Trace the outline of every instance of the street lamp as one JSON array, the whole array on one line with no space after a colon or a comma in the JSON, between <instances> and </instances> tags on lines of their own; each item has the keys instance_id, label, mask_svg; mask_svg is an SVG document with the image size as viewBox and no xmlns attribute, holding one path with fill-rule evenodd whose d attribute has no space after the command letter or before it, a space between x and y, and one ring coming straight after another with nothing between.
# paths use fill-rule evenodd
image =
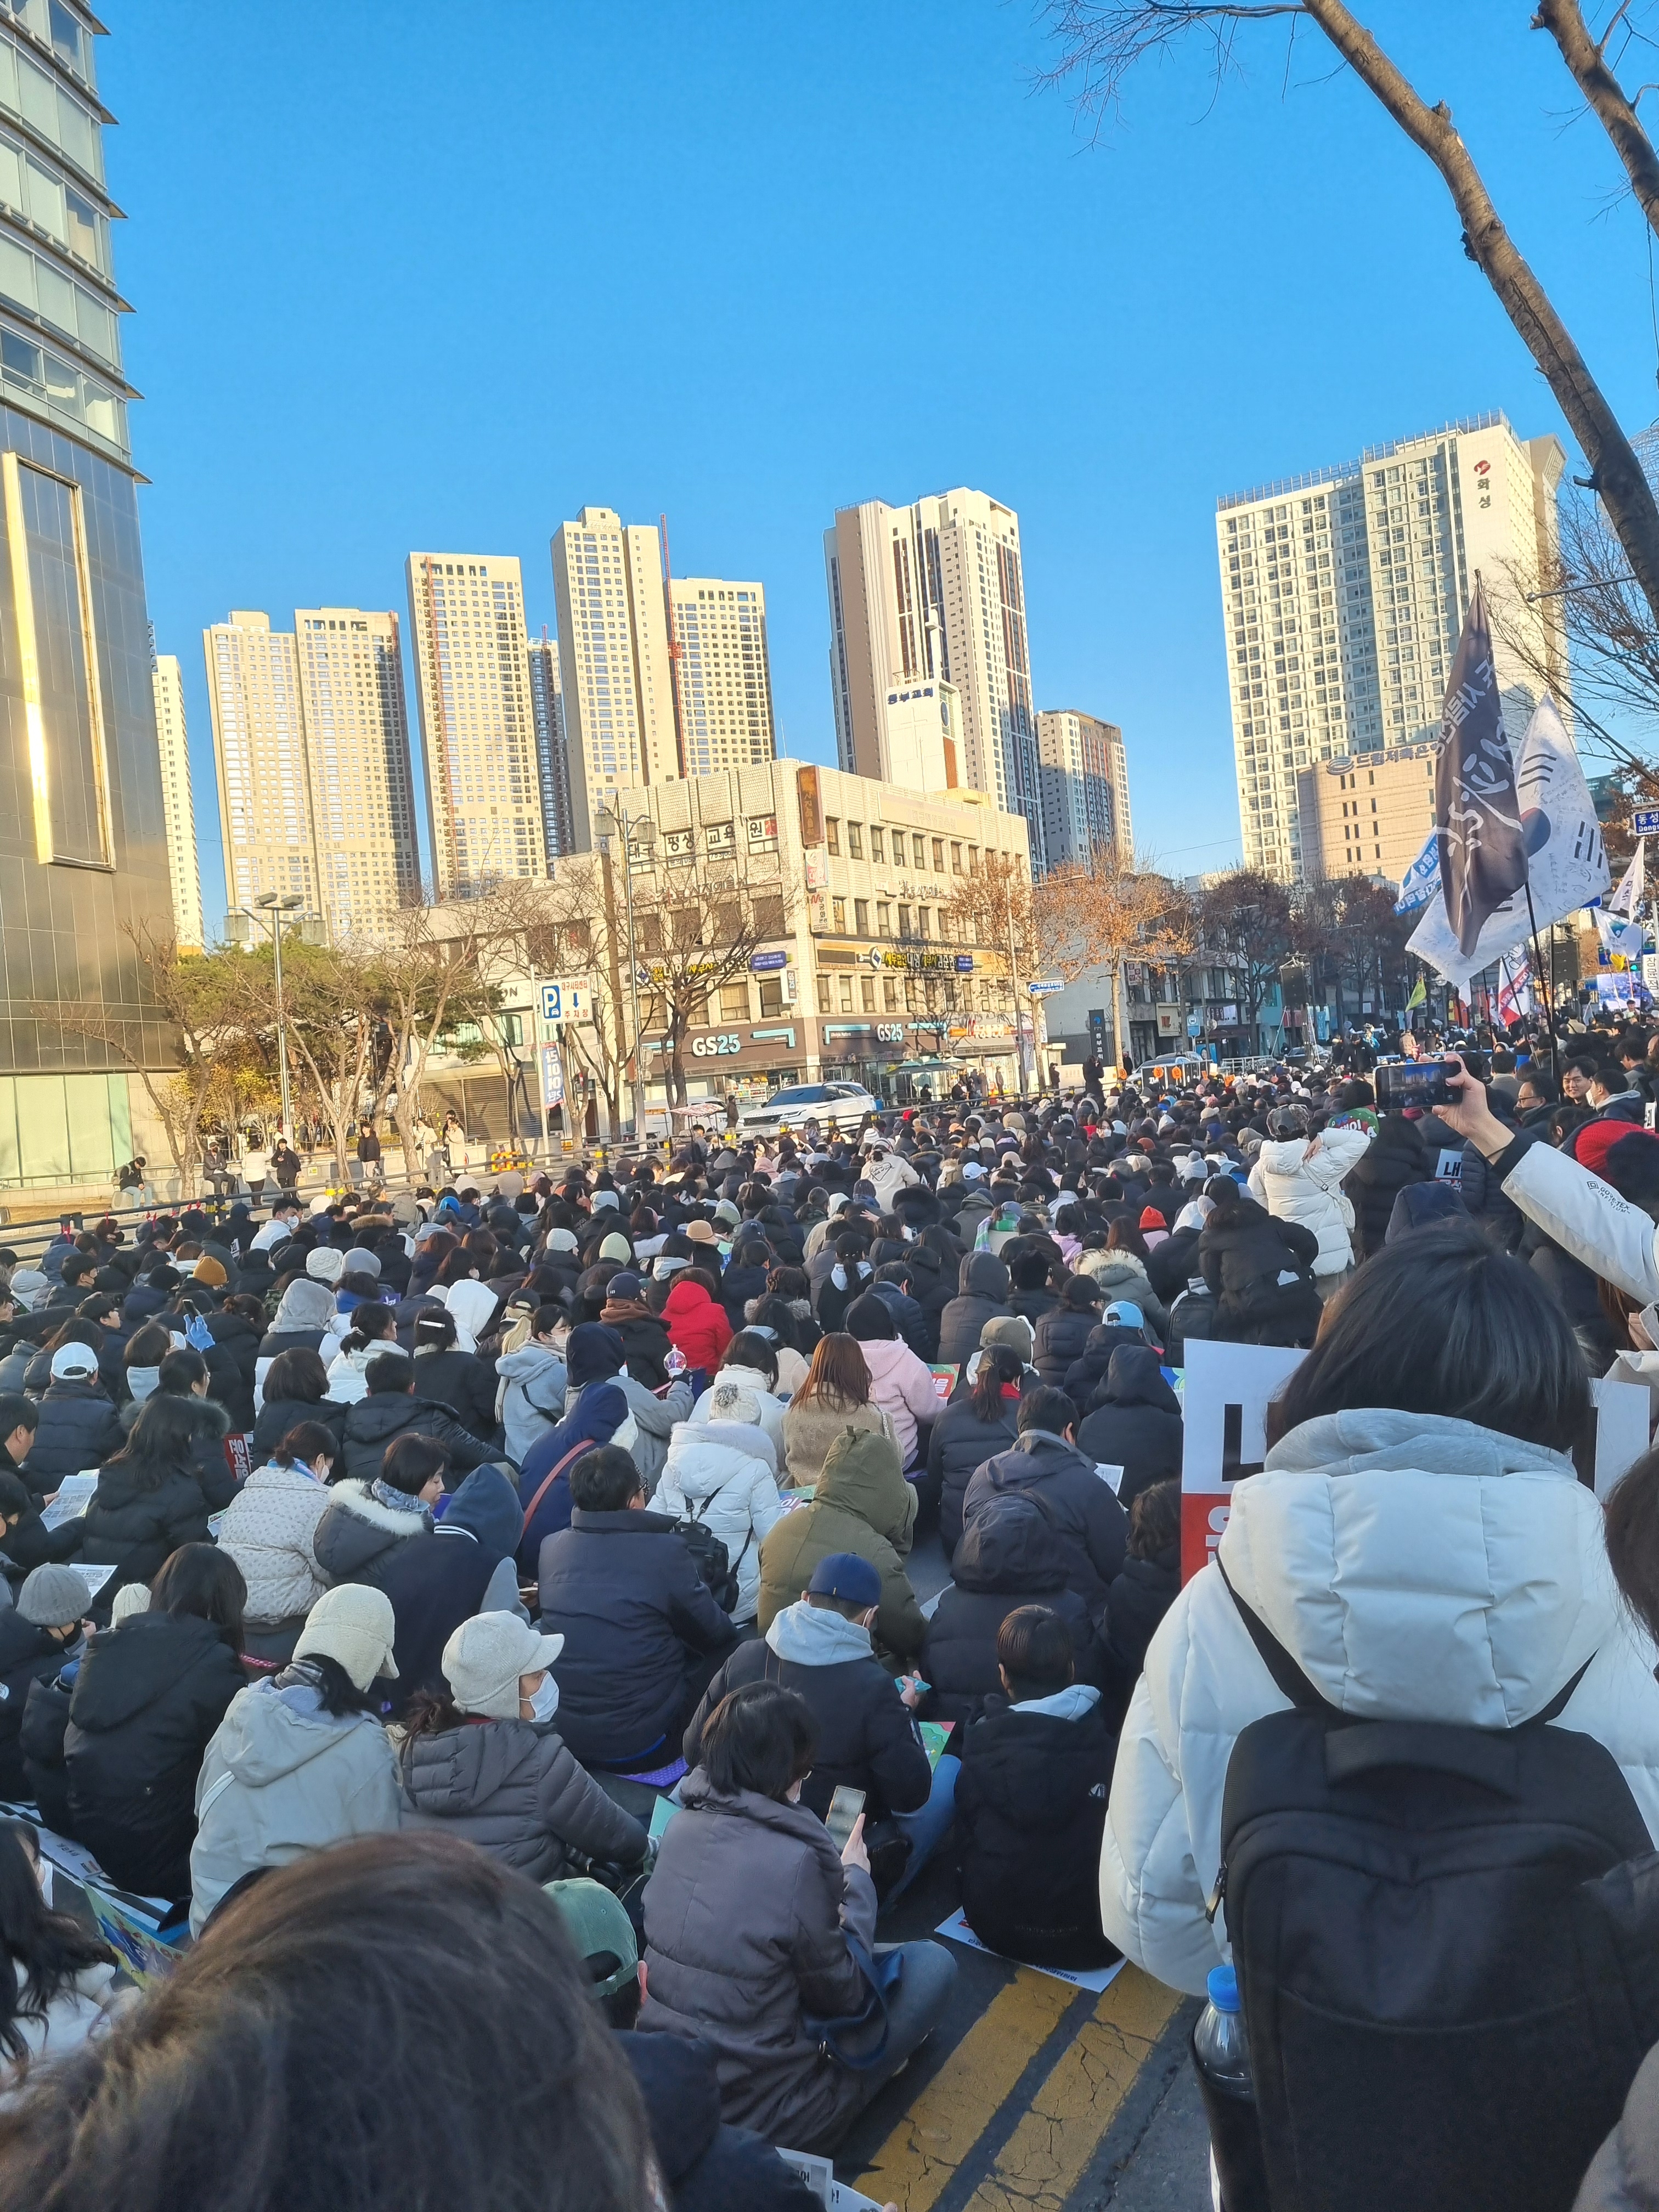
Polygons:
<instances>
[{"instance_id":1,"label":"street lamp","mask_svg":"<svg viewBox=\"0 0 1659 2212\"><path fill-rule=\"evenodd\" d=\"M625 900L631 997L634 1073L634 1122L635 1144L645 1141L645 1081L640 1033L639 975L636 959L631 885L635 840L648 855L657 836L657 825L647 812L631 819L619 802L614 799L601 804L594 817L595 828L600 836L605 890L614 1005L620 1020L618 963L615 948L614 901L610 869L609 839L618 836L623 843Z\"/></svg>"},{"instance_id":2,"label":"street lamp","mask_svg":"<svg viewBox=\"0 0 1659 2212\"><path fill-rule=\"evenodd\" d=\"M291 1145L293 1140L281 946L282 916L304 907L305 902L301 894L283 895L271 891L256 896L252 903L269 919L272 934L279 1060L281 1103L284 1141Z\"/></svg>"}]
</instances>

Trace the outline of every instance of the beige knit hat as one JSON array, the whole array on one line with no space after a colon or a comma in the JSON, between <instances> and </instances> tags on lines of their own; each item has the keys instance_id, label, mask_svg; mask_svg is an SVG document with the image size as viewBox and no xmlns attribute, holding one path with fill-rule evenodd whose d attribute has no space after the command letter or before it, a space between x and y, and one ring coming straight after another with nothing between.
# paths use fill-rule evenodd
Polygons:
<instances>
[{"instance_id":1,"label":"beige knit hat","mask_svg":"<svg viewBox=\"0 0 1659 2212\"><path fill-rule=\"evenodd\" d=\"M458 1706L465 1712L485 1717L509 1719L520 1717L520 1677L547 1671L562 1654L565 1639L562 1635L542 1636L512 1613L490 1613L476 1615L456 1628L445 1645L441 1663Z\"/></svg>"},{"instance_id":2,"label":"beige knit hat","mask_svg":"<svg viewBox=\"0 0 1659 2212\"><path fill-rule=\"evenodd\" d=\"M337 1284L343 1271L344 1253L331 1247L319 1247L308 1255L306 1265L307 1274L312 1279L331 1285Z\"/></svg>"},{"instance_id":3,"label":"beige knit hat","mask_svg":"<svg viewBox=\"0 0 1659 2212\"><path fill-rule=\"evenodd\" d=\"M310 1656L328 1656L341 1665L358 1691L366 1691L377 1678L397 1680L398 1671L392 1657L397 1620L390 1601L382 1591L367 1585L343 1584L326 1591L315 1603L294 1648L295 1661Z\"/></svg>"}]
</instances>

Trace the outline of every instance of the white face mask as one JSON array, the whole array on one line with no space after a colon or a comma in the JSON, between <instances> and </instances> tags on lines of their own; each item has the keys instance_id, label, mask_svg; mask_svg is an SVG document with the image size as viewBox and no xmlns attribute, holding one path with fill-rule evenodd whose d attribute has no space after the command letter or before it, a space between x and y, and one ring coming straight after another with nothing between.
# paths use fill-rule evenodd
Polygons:
<instances>
[{"instance_id":1,"label":"white face mask","mask_svg":"<svg viewBox=\"0 0 1659 2212\"><path fill-rule=\"evenodd\" d=\"M529 1701L532 1720L543 1724L551 1719L556 1711L559 1697L558 1686L550 1672L545 1674L541 1683Z\"/></svg>"}]
</instances>

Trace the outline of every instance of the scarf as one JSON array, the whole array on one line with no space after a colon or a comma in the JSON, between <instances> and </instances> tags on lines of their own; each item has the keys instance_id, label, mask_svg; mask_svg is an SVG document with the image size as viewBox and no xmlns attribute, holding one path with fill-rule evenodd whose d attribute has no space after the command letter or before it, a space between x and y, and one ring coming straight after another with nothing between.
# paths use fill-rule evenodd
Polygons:
<instances>
[{"instance_id":1,"label":"scarf","mask_svg":"<svg viewBox=\"0 0 1659 2212\"><path fill-rule=\"evenodd\" d=\"M424 1522L428 1518L426 1509L418 1498L376 1478L369 1486L369 1495L378 1503L389 1510L407 1516L417 1516Z\"/></svg>"}]
</instances>

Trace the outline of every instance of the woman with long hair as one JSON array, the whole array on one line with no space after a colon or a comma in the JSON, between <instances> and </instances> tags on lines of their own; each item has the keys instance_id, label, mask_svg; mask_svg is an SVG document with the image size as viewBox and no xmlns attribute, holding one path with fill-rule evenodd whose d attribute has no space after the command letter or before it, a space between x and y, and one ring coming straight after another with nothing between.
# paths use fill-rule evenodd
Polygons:
<instances>
[{"instance_id":1,"label":"woman with long hair","mask_svg":"<svg viewBox=\"0 0 1659 2212\"><path fill-rule=\"evenodd\" d=\"M0 1822L0 2059L15 2082L37 2057L58 2058L101 2032L109 2022L116 2000L112 1986L119 1962L107 1943L69 1914L53 1911L45 1903L38 1832L27 1821Z\"/></svg>"},{"instance_id":2,"label":"woman with long hair","mask_svg":"<svg viewBox=\"0 0 1659 2212\"><path fill-rule=\"evenodd\" d=\"M198 1424L191 1402L160 1391L144 1402L122 1449L105 1462L85 1516L82 1557L88 1565L110 1565L116 1570L99 1595L106 1608L124 1584L149 1582L172 1553L183 1545L209 1540L209 1507L194 1466Z\"/></svg>"},{"instance_id":3,"label":"woman with long hair","mask_svg":"<svg viewBox=\"0 0 1659 2212\"><path fill-rule=\"evenodd\" d=\"M893 1425L885 1413L874 1403L871 1375L860 1345L847 1333L833 1332L822 1337L813 1353L806 1379L795 1394L783 1418L783 1447L787 1479L791 1488L811 1488L817 1483L829 1448L848 1427L895 1437Z\"/></svg>"},{"instance_id":4,"label":"woman with long hair","mask_svg":"<svg viewBox=\"0 0 1659 2212\"><path fill-rule=\"evenodd\" d=\"M963 1534L963 1503L971 1475L985 1461L1013 1447L1025 1367L1018 1352L1006 1346L993 1346L982 1352L972 1389L951 1401L934 1424L929 1443L927 1467L929 1483L938 1494L939 1533L947 1561L953 1556Z\"/></svg>"}]
</instances>

